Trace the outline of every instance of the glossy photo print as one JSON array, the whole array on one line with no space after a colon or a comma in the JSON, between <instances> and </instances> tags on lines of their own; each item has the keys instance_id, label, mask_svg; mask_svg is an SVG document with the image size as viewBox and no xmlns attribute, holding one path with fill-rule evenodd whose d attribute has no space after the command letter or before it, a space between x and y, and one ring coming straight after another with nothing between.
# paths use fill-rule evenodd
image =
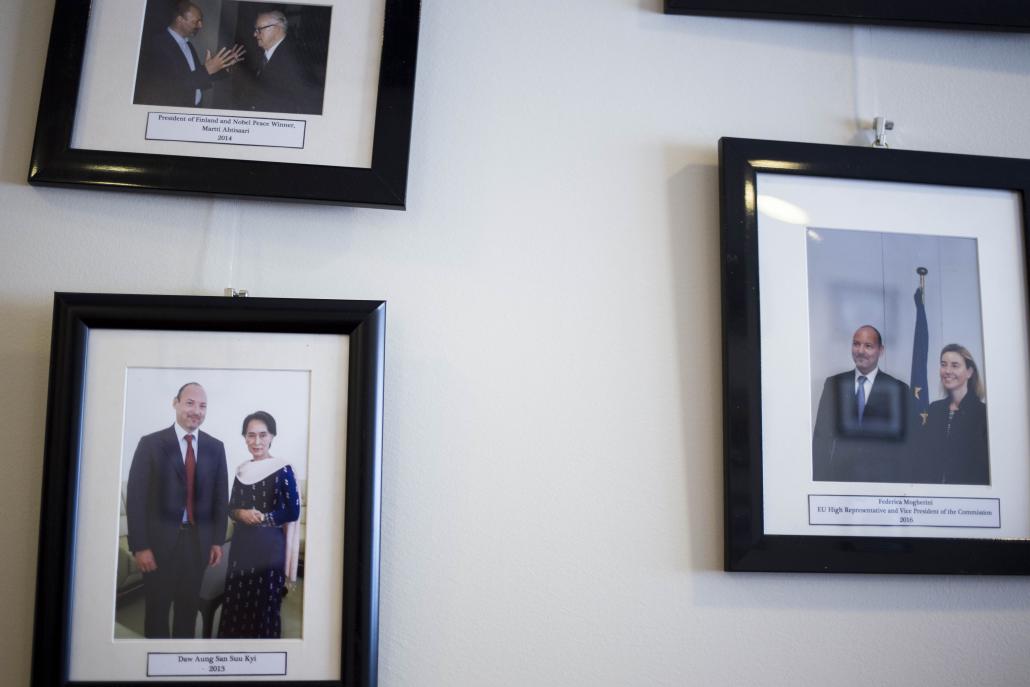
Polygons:
<instances>
[{"instance_id":1,"label":"glossy photo print","mask_svg":"<svg viewBox=\"0 0 1030 687\"><path fill-rule=\"evenodd\" d=\"M1030 370L1027 285L1030 167L1022 160L724 137L720 142L723 265L726 569L735 571L1026 574L1030 521Z\"/></svg>"},{"instance_id":2,"label":"glossy photo print","mask_svg":"<svg viewBox=\"0 0 1030 687\"><path fill-rule=\"evenodd\" d=\"M303 564L310 384L308 371L133 368L126 370L126 398L122 450L115 639L284 639L302 637L304 588Z\"/></svg>"},{"instance_id":3,"label":"glossy photo print","mask_svg":"<svg viewBox=\"0 0 1030 687\"><path fill-rule=\"evenodd\" d=\"M990 485L990 470L980 289L976 239L810 227L806 231L811 358L812 470L814 481L972 485Z\"/></svg>"},{"instance_id":4,"label":"glossy photo print","mask_svg":"<svg viewBox=\"0 0 1030 687\"><path fill-rule=\"evenodd\" d=\"M405 208L420 4L417 0L312 0L284 3L217 0L57 0L28 176L32 184L199 194L262 199L287 199L401 209Z\"/></svg>"},{"instance_id":5,"label":"glossy photo print","mask_svg":"<svg viewBox=\"0 0 1030 687\"><path fill-rule=\"evenodd\" d=\"M322 114L333 7L329 6L246 2L227 0L148 0L143 24L133 103L151 106L201 108L264 113Z\"/></svg>"},{"instance_id":6,"label":"glossy photo print","mask_svg":"<svg viewBox=\"0 0 1030 687\"><path fill-rule=\"evenodd\" d=\"M155 679L202 685L277 679L294 684L375 687L378 626L378 569L385 301L59 293L55 297L41 530L46 546L40 547L32 685L141 684Z\"/></svg>"}]
</instances>

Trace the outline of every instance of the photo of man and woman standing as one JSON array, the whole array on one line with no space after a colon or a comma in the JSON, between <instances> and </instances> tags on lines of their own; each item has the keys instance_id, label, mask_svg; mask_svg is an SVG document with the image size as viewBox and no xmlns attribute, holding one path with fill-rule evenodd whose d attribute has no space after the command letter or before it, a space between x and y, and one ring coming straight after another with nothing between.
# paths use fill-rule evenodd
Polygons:
<instances>
[{"instance_id":1,"label":"photo of man and woman standing","mask_svg":"<svg viewBox=\"0 0 1030 687\"><path fill-rule=\"evenodd\" d=\"M977 247L974 239L813 228L807 231L813 389L812 480L819 481L970 485L991 484Z\"/></svg>"},{"instance_id":2,"label":"photo of man and woman standing","mask_svg":"<svg viewBox=\"0 0 1030 687\"><path fill-rule=\"evenodd\" d=\"M306 374L271 371L211 371L131 369L127 385L127 408L123 446L122 518L115 638L226 638L275 639L300 636L302 605L302 492L306 475L307 393ZM209 410L218 420L209 424Z\"/></svg>"}]
</instances>

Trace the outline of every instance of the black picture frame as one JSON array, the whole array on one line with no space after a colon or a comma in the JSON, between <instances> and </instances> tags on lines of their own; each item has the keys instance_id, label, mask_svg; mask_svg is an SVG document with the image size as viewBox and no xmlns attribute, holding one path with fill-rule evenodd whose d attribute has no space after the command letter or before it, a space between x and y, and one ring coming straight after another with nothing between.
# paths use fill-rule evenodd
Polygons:
<instances>
[{"instance_id":1,"label":"black picture frame","mask_svg":"<svg viewBox=\"0 0 1030 687\"><path fill-rule=\"evenodd\" d=\"M746 18L775 19L911 26L932 28L1030 32L1030 8L1018 0L999 0L988 3L964 3L957 0L906 0L899 2L887 2L883 0L783 0L773 3L756 0L664 0L665 14L720 16Z\"/></svg>"},{"instance_id":2,"label":"black picture frame","mask_svg":"<svg viewBox=\"0 0 1030 687\"><path fill-rule=\"evenodd\" d=\"M92 1L56 0L28 181L32 184L87 188L116 189L316 202L404 210L406 200L420 8L420 0L385 0L385 15L370 168L222 159L71 148Z\"/></svg>"},{"instance_id":3,"label":"black picture frame","mask_svg":"<svg viewBox=\"0 0 1030 687\"><path fill-rule=\"evenodd\" d=\"M101 330L155 330L161 332L227 332L260 335L284 333L347 335L349 342L347 357L346 422L343 540L342 598L341 679L305 681L305 685L375 687L377 679L381 466L386 302L376 301L55 293L47 411L31 683L35 686L90 684L69 679L72 623L71 586L74 575L74 540L77 535L77 515L83 507L77 491L80 475L86 368L90 333ZM141 678L119 684L144 685L145 667L140 666ZM217 681L191 681L196 684L212 684ZM162 652L161 639L153 649ZM286 678L285 684L303 684Z\"/></svg>"},{"instance_id":4,"label":"black picture frame","mask_svg":"<svg viewBox=\"0 0 1030 687\"><path fill-rule=\"evenodd\" d=\"M1011 191L1020 197L1023 253L1012 258L1030 271L1026 230L1030 225L1030 160L733 138L722 138L719 143L720 202L722 262L724 501L724 566L727 571L973 574L1030 574L1030 540L1023 538L948 538L766 534L764 485L770 468L763 463L762 344L781 345L785 342L765 342L761 328L762 288L759 277L759 174L890 182ZM812 444L796 447L796 454L811 456ZM1026 279L1010 286L1028 293ZM801 299L795 306L804 309Z\"/></svg>"}]
</instances>

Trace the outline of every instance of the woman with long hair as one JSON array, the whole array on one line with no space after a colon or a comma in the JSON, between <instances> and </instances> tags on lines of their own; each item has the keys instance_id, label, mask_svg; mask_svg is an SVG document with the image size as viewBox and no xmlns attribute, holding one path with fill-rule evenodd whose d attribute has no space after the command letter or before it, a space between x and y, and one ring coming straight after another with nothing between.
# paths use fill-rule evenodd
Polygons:
<instances>
[{"instance_id":1,"label":"woman with long hair","mask_svg":"<svg viewBox=\"0 0 1030 687\"><path fill-rule=\"evenodd\" d=\"M939 374L945 397L931 404L924 432L925 438L920 482L985 485L990 483L987 422L984 385L975 361L967 348L953 342L943 347L940 356Z\"/></svg>"}]
</instances>

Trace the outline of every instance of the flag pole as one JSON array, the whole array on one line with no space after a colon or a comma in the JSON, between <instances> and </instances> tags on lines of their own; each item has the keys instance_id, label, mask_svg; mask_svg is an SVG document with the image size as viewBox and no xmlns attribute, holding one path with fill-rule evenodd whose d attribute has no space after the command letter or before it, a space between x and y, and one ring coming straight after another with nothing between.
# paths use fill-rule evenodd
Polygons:
<instances>
[{"instance_id":1,"label":"flag pole","mask_svg":"<svg viewBox=\"0 0 1030 687\"><path fill-rule=\"evenodd\" d=\"M921 419L921 424L925 425L928 417L929 399L927 366L928 360L928 344L929 340L927 320L925 308L925 282L928 269L919 265L915 270L919 277L919 288L914 297L916 311L915 316L915 325L910 383L917 411Z\"/></svg>"}]
</instances>

